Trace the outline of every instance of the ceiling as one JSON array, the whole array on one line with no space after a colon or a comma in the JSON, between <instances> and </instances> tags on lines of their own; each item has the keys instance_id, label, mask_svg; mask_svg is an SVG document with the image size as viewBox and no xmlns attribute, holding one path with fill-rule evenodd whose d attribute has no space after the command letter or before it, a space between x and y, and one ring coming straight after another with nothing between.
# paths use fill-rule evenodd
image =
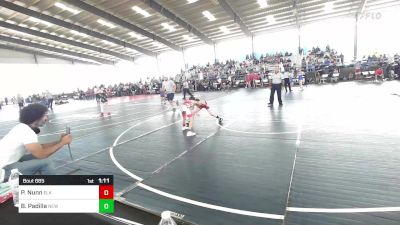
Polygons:
<instances>
[{"instance_id":1,"label":"ceiling","mask_svg":"<svg viewBox=\"0 0 400 225\"><path fill-rule=\"evenodd\" d=\"M163 51L172 50L180 51L185 48L201 44L212 44L225 39L242 36L249 36L279 29L295 28L304 24L329 18L355 15L362 12L376 9L400 5L399 0L264 0L268 4L262 6L262 0L111 0L0 0L0 48L5 45L9 49L24 50L41 54L52 54L56 56L99 64L113 64L121 60L133 60L139 56L144 55L155 56Z\"/></svg>"}]
</instances>

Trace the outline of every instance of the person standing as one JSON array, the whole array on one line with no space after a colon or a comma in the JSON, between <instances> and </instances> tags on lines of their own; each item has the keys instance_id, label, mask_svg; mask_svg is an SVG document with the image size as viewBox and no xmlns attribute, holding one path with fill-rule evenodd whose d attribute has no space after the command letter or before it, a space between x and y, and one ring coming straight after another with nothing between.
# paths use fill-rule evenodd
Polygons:
<instances>
[{"instance_id":1,"label":"person standing","mask_svg":"<svg viewBox=\"0 0 400 225\"><path fill-rule=\"evenodd\" d=\"M52 94L47 90L46 93L46 95L48 103L48 109L49 107L52 111L53 109L53 104L54 98Z\"/></svg>"},{"instance_id":2,"label":"person standing","mask_svg":"<svg viewBox=\"0 0 400 225\"><path fill-rule=\"evenodd\" d=\"M7 106L8 104L8 99L9 98L5 97L5 102Z\"/></svg>"},{"instance_id":3,"label":"person standing","mask_svg":"<svg viewBox=\"0 0 400 225\"><path fill-rule=\"evenodd\" d=\"M163 84L163 88L165 91L167 97L167 101L170 102L171 107L174 112L176 111L176 105L174 101L174 96L176 89L176 85L174 81L173 82L172 78L171 78L164 83Z\"/></svg>"},{"instance_id":4,"label":"person standing","mask_svg":"<svg viewBox=\"0 0 400 225\"><path fill-rule=\"evenodd\" d=\"M13 127L0 141L1 156L0 159L0 183L4 182L4 179L10 175L12 169L18 169L23 175L34 175L38 173L42 175L56 175L56 170L52 161L49 157L64 146L71 143L72 139L71 135L67 134L62 134L59 140L51 143L43 144L39 143L37 134L40 133L39 127L43 126L48 120L47 114L48 110L47 107L41 104L34 103L25 107L20 111L19 120L20 123Z\"/></svg>"},{"instance_id":5,"label":"person standing","mask_svg":"<svg viewBox=\"0 0 400 225\"><path fill-rule=\"evenodd\" d=\"M281 106L283 105L281 97L281 92L283 76L282 73L279 72L279 68L276 68L274 72L271 76L270 84L271 90L270 94L270 98L269 102L268 107L272 107L274 102L274 98L275 92L277 92L279 104Z\"/></svg>"},{"instance_id":6,"label":"person standing","mask_svg":"<svg viewBox=\"0 0 400 225\"><path fill-rule=\"evenodd\" d=\"M287 71L286 71L283 73L284 83L286 93L288 91L287 88L288 87L289 87L289 91L292 92L291 87L289 76L289 72Z\"/></svg>"},{"instance_id":7,"label":"person standing","mask_svg":"<svg viewBox=\"0 0 400 225\"><path fill-rule=\"evenodd\" d=\"M99 88L99 92L100 110L100 117L103 118L104 116L105 111L108 110L108 103L107 92L104 86L102 86ZM109 110L107 113L108 117L111 117L111 113Z\"/></svg>"},{"instance_id":8,"label":"person standing","mask_svg":"<svg viewBox=\"0 0 400 225\"><path fill-rule=\"evenodd\" d=\"M303 90L303 85L305 80L305 76L304 72L300 70L298 73L298 82L301 90Z\"/></svg>"},{"instance_id":9,"label":"person standing","mask_svg":"<svg viewBox=\"0 0 400 225\"><path fill-rule=\"evenodd\" d=\"M20 111L22 109L24 105L24 101L23 97L19 94L17 96L17 101Z\"/></svg>"},{"instance_id":10,"label":"person standing","mask_svg":"<svg viewBox=\"0 0 400 225\"><path fill-rule=\"evenodd\" d=\"M186 99L186 94L189 94L192 98L193 96L190 92L189 84L187 80L186 79L183 83L183 99Z\"/></svg>"}]
</instances>

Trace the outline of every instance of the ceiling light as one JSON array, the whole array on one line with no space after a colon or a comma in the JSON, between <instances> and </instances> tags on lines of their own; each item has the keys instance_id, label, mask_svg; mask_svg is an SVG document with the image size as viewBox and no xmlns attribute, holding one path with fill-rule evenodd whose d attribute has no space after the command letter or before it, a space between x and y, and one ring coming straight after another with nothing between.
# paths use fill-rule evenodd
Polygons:
<instances>
[{"instance_id":1,"label":"ceiling light","mask_svg":"<svg viewBox=\"0 0 400 225\"><path fill-rule=\"evenodd\" d=\"M40 28L34 27L30 27L30 29L38 31L39 29Z\"/></svg>"},{"instance_id":2,"label":"ceiling light","mask_svg":"<svg viewBox=\"0 0 400 225\"><path fill-rule=\"evenodd\" d=\"M138 51L134 50L135 49L125 48L125 50L131 53L138 53Z\"/></svg>"},{"instance_id":3,"label":"ceiling light","mask_svg":"<svg viewBox=\"0 0 400 225\"><path fill-rule=\"evenodd\" d=\"M152 44L156 47L163 48L164 46L164 45L158 42L153 42Z\"/></svg>"},{"instance_id":4,"label":"ceiling light","mask_svg":"<svg viewBox=\"0 0 400 225\"><path fill-rule=\"evenodd\" d=\"M108 41L106 40L102 40L103 43L113 46L116 46L116 44Z\"/></svg>"},{"instance_id":5,"label":"ceiling light","mask_svg":"<svg viewBox=\"0 0 400 225\"><path fill-rule=\"evenodd\" d=\"M161 25L166 29L167 29L171 32L177 30L175 28L167 23L162 23Z\"/></svg>"},{"instance_id":6,"label":"ceiling light","mask_svg":"<svg viewBox=\"0 0 400 225\"><path fill-rule=\"evenodd\" d=\"M130 32L129 35L139 40L141 40L145 39L145 37L141 35L134 32Z\"/></svg>"},{"instance_id":7,"label":"ceiling light","mask_svg":"<svg viewBox=\"0 0 400 225\"><path fill-rule=\"evenodd\" d=\"M14 24L15 26L16 22L12 20L6 20L5 22L12 24Z\"/></svg>"},{"instance_id":8,"label":"ceiling light","mask_svg":"<svg viewBox=\"0 0 400 225\"><path fill-rule=\"evenodd\" d=\"M77 35L83 37L88 37L88 35L77 31L75 30L73 30L69 31L75 35Z\"/></svg>"},{"instance_id":9,"label":"ceiling light","mask_svg":"<svg viewBox=\"0 0 400 225\"><path fill-rule=\"evenodd\" d=\"M325 12L328 13L329 13L333 11L333 8L334 2L327 2L325 5Z\"/></svg>"},{"instance_id":10,"label":"ceiling light","mask_svg":"<svg viewBox=\"0 0 400 225\"><path fill-rule=\"evenodd\" d=\"M25 36L23 35L27 35L27 34L19 31L13 30L12 31L11 29L7 31L15 34L19 34Z\"/></svg>"},{"instance_id":11,"label":"ceiling light","mask_svg":"<svg viewBox=\"0 0 400 225\"><path fill-rule=\"evenodd\" d=\"M209 21L214 21L217 19L207 10L205 11L202 12L202 13L205 17L209 19Z\"/></svg>"},{"instance_id":12,"label":"ceiling light","mask_svg":"<svg viewBox=\"0 0 400 225\"><path fill-rule=\"evenodd\" d=\"M137 6L133 6L132 9L133 10L137 13L138 13L144 16L144 17L148 17L151 16L148 12Z\"/></svg>"},{"instance_id":13,"label":"ceiling light","mask_svg":"<svg viewBox=\"0 0 400 225\"><path fill-rule=\"evenodd\" d=\"M224 34L229 34L230 32L230 30L225 26L221 26L220 29L223 33L224 31Z\"/></svg>"},{"instance_id":14,"label":"ceiling light","mask_svg":"<svg viewBox=\"0 0 400 225\"><path fill-rule=\"evenodd\" d=\"M25 24L21 24L23 23L19 24L19 26L27 28L25 27L29 27Z\"/></svg>"},{"instance_id":15,"label":"ceiling light","mask_svg":"<svg viewBox=\"0 0 400 225\"><path fill-rule=\"evenodd\" d=\"M260 8L266 8L268 6L267 1L268 0L257 0L257 1L260 6Z\"/></svg>"},{"instance_id":16,"label":"ceiling light","mask_svg":"<svg viewBox=\"0 0 400 225\"><path fill-rule=\"evenodd\" d=\"M117 27L113 24L104 20L100 19L98 19L97 22L110 28L114 28Z\"/></svg>"},{"instance_id":17,"label":"ceiling light","mask_svg":"<svg viewBox=\"0 0 400 225\"><path fill-rule=\"evenodd\" d=\"M40 23L41 23L47 26L52 26L52 24L48 22L38 19L34 17L30 17L29 20L33 22Z\"/></svg>"},{"instance_id":18,"label":"ceiling light","mask_svg":"<svg viewBox=\"0 0 400 225\"><path fill-rule=\"evenodd\" d=\"M197 2L199 0L187 0L189 4Z\"/></svg>"},{"instance_id":19,"label":"ceiling light","mask_svg":"<svg viewBox=\"0 0 400 225\"><path fill-rule=\"evenodd\" d=\"M182 37L188 41L193 41L194 39L188 35L183 35Z\"/></svg>"},{"instance_id":20,"label":"ceiling light","mask_svg":"<svg viewBox=\"0 0 400 225\"><path fill-rule=\"evenodd\" d=\"M276 22L274 16L270 15L266 17L266 19L269 25L270 24L274 24Z\"/></svg>"},{"instance_id":21,"label":"ceiling light","mask_svg":"<svg viewBox=\"0 0 400 225\"><path fill-rule=\"evenodd\" d=\"M43 29L42 31L41 29L41 32L46 33L50 33L48 31Z\"/></svg>"},{"instance_id":22,"label":"ceiling light","mask_svg":"<svg viewBox=\"0 0 400 225\"><path fill-rule=\"evenodd\" d=\"M54 5L62 9L70 12L74 14L76 14L80 13L80 11L69 7L62 3L58 2L57 1Z\"/></svg>"}]
</instances>

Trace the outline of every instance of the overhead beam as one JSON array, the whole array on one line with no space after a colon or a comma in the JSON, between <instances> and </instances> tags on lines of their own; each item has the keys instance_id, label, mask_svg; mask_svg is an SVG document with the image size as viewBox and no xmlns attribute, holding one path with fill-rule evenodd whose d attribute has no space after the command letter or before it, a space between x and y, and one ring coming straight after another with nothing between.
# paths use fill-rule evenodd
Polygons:
<instances>
[{"instance_id":1,"label":"overhead beam","mask_svg":"<svg viewBox=\"0 0 400 225\"><path fill-rule=\"evenodd\" d=\"M299 15L298 4L299 0L293 0L293 9L296 22L296 25L298 29L300 28L299 19L298 20Z\"/></svg>"},{"instance_id":2,"label":"overhead beam","mask_svg":"<svg viewBox=\"0 0 400 225\"><path fill-rule=\"evenodd\" d=\"M113 23L130 30L159 42L177 51L181 51L181 47L167 40L147 31L137 26L122 19L111 14L96 7L86 3L80 0L63 0L69 4L96 15L105 19Z\"/></svg>"},{"instance_id":3,"label":"overhead beam","mask_svg":"<svg viewBox=\"0 0 400 225\"><path fill-rule=\"evenodd\" d=\"M26 46L28 47L40 49L48 51L55 52L67 55L83 58L89 59L105 64L114 64L114 61L109 60L89 55L66 50L53 47L47 46L18 39L8 37L4 36L0 36L0 41L2 41L20 45Z\"/></svg>"},{"instance_id":4,"label":"overhead beam","mask_svg":"<svg viewBox=\"0 0 400 225\"><path fill-rule=\"evenodd\" d=\"M0 44L0 49L4 49L21 52L29 54L33 54L35 58L35 60L37 60L36 57L38 55L44 56L45 57L56 58L69 61L73 60L74 61L86 64L96 65L100 65L99 64L82 60L66 57L54 54L51 54L38 51L31 50L14 46Z\"/></svg>"},{"instance_id":5,"label":"overhead beam","mask_svg":"<svg viewBox=\"0 0 400 225\"><path fill-rule=\"evenodd\" d=\"M2 21L0 21L0 27L2 27L34 36L43 38L55 41L62 43L67 44L86 49L101 53L107 54L121 59L132 61L134 61L134 58L130 56L122 54L102 48L97 47L79 42L71 40L54 35L49 34L41 32L27 28L12 24Z\"/></svg>"},{"instance_id":6,"label":"overhead beam","mask_svg":"<svg viewBox=\"0 0 400 225\"><path fill-rule=\"evenodd\" d=\"M368 0L362 0L360 6L358 13L358 14L362 14L363 13L366 6Z\"/></svg>"},{"instance_id":7,"label":"overhead beam","mask_svg":"<svg viewBox=\"0 0 400 225\"><path fill-rule=\"evenodd\" d=\"M0 0L0 6L4 7L11 10L24 14L28 16L34 17L53 24L72 30L76 30L77 31L99 39L108 41L121 46L133 49L144 54L151 56L155 56L155 53L141 47L128 43L98 32L91 30L85 28L65 21L60 19L55 18L27 8L18 5L4 0Z\"/></svg>"},{"instance_id":8,"label":"overhead beam","mask_svg":"<svg viewBox=\"0 0 400 225\"><path fill-rule=\"evenodd\" d=\"M160 4L153 0L140 0L155 11L159 13L169 19L170 19L188 31L195 35L199 38L205 43L211 45L213 44L213 41L204 34L198 30L192 25L188 23L183 20L178 16L164 7Z\"/></svg>"},{"instance_id":9,"label":"overhead beam","mask_svg":"<svg viewBox=\"0 0 400 225\"><path fill-rule=\"evenodd\" d=\"M218 0L218 1L220 5L224 10L234 21L234 22L238 24L243 32L248 36L251 37L252 35L252 34L248 28L244 23L240 17L239 16L227 2L226 0Z\"/></svg>"}]
</instances>

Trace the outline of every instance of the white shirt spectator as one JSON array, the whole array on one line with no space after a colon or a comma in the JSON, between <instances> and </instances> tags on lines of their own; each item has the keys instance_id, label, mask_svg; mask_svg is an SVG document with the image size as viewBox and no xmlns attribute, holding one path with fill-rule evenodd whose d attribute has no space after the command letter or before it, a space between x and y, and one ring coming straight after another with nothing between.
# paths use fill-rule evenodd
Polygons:
<instances>
[{"instance_id":1,"label":"white shirt spectator","mask_svg":"<svg viewBox=\"0 0 400 225\"><path fill-rule=\"evenodd\" d=\"M282 82L283 77L282 73L278 72L279 73L274 73L271 75L272 83L273 84L281 84Z\"/></svg>"},{"instance_id":2,"label":"white shirt spectator","mask_svg":"<svg viewBox=\"0 0 400 225\"><path fill-rule=\"evenodd\" d=\"M186 81L184 81L183 84L183 88L187 89L186 88L188 89L189 87L189 83Z\"/></svg>"},{"instance_id":3,"label":"white shirt spectator","mask_svg":"<svg viewBox=\"0 0 400 225\"><path fill-rule=\"evenodd\" d=\"M47 99L53 99L53 95L48 91L47 90L46 95Z\"/></svg>"},{"instance_id":4,"label":"white shirt spectator","mask_svg":"<svg viewBox=\"0 0 400 225\"><path fill-rule=\"evenodd\" d=\"M173 80L170 80L166 81L166 82L164 87L166 92L167 93L173 93L175 92L175 88L176 86Z\"/></svg>"},{"instance_id":5,"label":"white shirt spectator","mask_svg":"<svg viewBox=\"0 0 400 225\"><path fill-rule=\"evenodd\" d=\"M284 71L283 76L284 79L289 78L289 72L285 72Z\"/></svg>"},{"instance_id":6,"label":"white shirt spectator","mask_svg":"<svg viewBox=\"0 0 400 225\"><path fill-rule=\"evenodd\" d=\"M0 158L0 169L8 165L16 162L20 160L24 155L28 153L25 147L26 144L38 143L38 138L34 131L26 124L20 123L13 128L9 133L0 140L1 157Z\"/></svg>"}]
</instances>

